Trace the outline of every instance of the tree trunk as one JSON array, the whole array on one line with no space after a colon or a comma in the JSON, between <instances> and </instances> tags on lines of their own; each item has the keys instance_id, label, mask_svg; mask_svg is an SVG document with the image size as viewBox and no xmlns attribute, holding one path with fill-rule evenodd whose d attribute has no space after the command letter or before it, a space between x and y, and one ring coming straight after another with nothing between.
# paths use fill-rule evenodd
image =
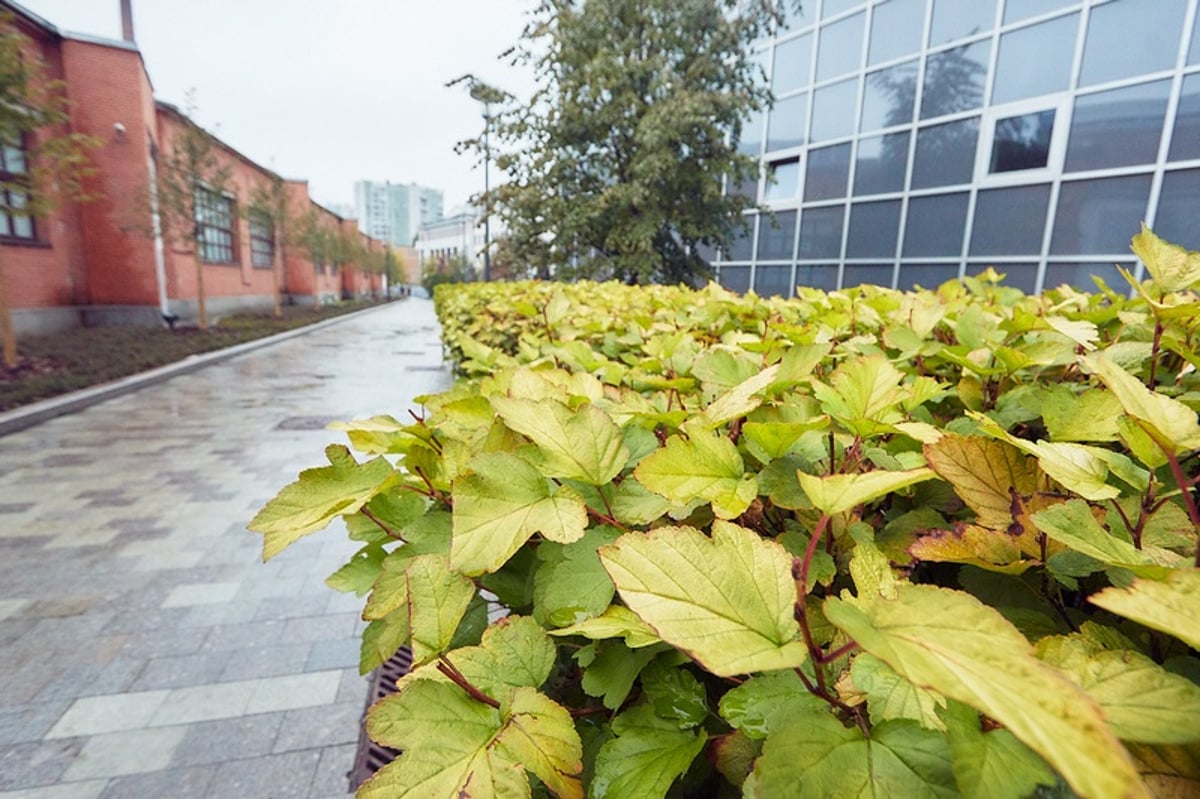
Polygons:
<instances>
[{"instance_id":1,"label":"tree trunk","mask_svg":"<svg viewBox=\"0 0 1200 799\"><path fill-rule=\"evenodd\" d=\"M8 297L7 286L3 269L3 262L0 262L0 336L3 340L3 357L5 365L13 369L17 364L17 348L11 310Z\"/></svg>"},{"instance_id":2,"label":"tree trunk","mask_svg":"<svg viewBox=\"0 0 1200 799\"><path fill-rule=\"evenodd\" d=\"M284 243L287 239L287 230L281 225L276 227L277 236L274 247L271 252L271 279L275 284L275 318L280 319L283 315L283 271L288 268L288 261L283 252Z\"/></svg>"},{"instance_id":3,"label":"tree trunk","mask_svg":"<svg viewBox=\"0 0 1200 799\"><path fill-rule=\"evenodd\" d=\"M208 331L208 322L206 308L206 301L203 277L203 269L204 263L199 251L199 247L197 245L195 254L196 266L197 290L198 320L198 326L201 331Z\"/></svg>"},{"instance_id":4,"label":"tree trunk","mask_svg":"<svg viewBox=\"0 0 1200 799\"><path fill-rule=\"evenodd\" d=\"M273 280L273 316L276 318L282 318L281 296L282 292L282 283L281 276L282 270L286 268L286 262L282 252L282 246L276 246L273 252L272 272Z\"/></svg>"}]
</instances>

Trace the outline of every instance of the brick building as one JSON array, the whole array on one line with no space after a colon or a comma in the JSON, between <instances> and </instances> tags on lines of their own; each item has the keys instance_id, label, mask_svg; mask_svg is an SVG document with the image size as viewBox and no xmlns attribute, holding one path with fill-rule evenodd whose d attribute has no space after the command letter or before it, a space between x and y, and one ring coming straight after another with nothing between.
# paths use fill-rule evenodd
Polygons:
<instances>
[{"instance_id":1,"label":"brick building","mask_svg":"<svg viewBox=\"0 0 1200 799\"><path fill-rule=\"evenodd\" d=\"M0 263L17 334L96 324L159 324L164 316L194 321L197 311L197 258L200 258L208 316L273 305L276 271L284 301L305 304L378 292L382 279L359 264L328 262L339 258L299 244L276 241L276 230L248 211L253 191L268 188L278 176L218 140L217 156L231 176L222 192L207 192L201 246L183 246L155 232L151 208L155 172L188 122L182 111L155 99L145 64L134 42L126 3L123 41L63 33L50 23L9 0L0 0L0 8L26 40L30 56L42 62L47 79L59 82L70 104L70 131L95 136L101 145L88 154L96 172L88 180L89 203L60 202L51 213L31 219L5 213L0 203ZM385 244L358 233L356 224L313 202L305 181L283 181L293 217L307 216L328 232L361 235L362 251L382 254ZM0 168L11 175L27 168L26 154L39 136L63 131L39 132L32 141L6 143Z\"/></svg>"}]
</instances>

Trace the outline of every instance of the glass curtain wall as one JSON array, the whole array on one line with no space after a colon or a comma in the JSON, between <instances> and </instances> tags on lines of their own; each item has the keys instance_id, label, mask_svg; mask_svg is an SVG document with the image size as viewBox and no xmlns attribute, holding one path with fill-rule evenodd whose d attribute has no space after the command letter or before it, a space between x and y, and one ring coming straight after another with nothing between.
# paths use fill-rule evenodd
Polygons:
<instances>
[{"instance_id":1,"label":"glass curtain wall","mask_svg":"<svg viewBox=\"0 0 1200 799\"><path fill-rule=\"evenodd\" d=\"M749 233L717 257L719 282L734 290L790 295L798 284L829 289L871 283L901 288L928 287L994 266L1011 284L1031 293L1065 283L1092 290L1092 274L1123 291L1115 263L1140 271L1128 245L1143 219L1164 237L1195 250L1200 244L1200 0L807 0L776 36L756 51L776 97L775 107L746 126L742 149L761 158L764 178L758 184L726 187L757 198L771 213L751 213Z\"/></svg>"}]
</instances>

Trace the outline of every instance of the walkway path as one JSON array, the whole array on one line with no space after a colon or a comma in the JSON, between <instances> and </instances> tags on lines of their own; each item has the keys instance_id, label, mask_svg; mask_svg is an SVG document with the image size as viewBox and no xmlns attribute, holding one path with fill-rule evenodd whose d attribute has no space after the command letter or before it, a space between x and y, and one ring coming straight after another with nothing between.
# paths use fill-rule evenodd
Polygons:
<instances>
[{"instance_id":1,"label":"walkway path","mask_svg":"<svg viewBox=\"0 0 1200 799\"><path fill-rule=\"evenodd\" d=\"M329 420L408 412L413 397L449 386L430 302L413 298L5 437L0 438L0 799L115 799L119 797L331 799L345 796L367 685L357 672L360 599L332 592L322 580L355 550L342 534L327 531L304 540L267 564L260 563L260 538L244 528L258 508L302 469L321 464L324 446L345 438L321 427Z\"/></svg>"}]
</instances>

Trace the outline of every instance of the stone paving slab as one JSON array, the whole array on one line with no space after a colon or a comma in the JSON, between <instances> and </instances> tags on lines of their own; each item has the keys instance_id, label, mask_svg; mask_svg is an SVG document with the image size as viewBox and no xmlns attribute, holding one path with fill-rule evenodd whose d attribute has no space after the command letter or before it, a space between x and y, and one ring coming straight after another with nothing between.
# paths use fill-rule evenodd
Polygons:
<instances>
[{"instance_id":1,"label":"stone paving slab","mask_svg":"<svg viewBox=\"0 0 1200 799\"><path fill-rule=\"evenodd\" d=\"M438 329L429 301L412 299L335 323L0 437L0 799L115 799L119 797L332 799L345 796L367 683L356 671L361 600L332 592L322 581L357 549L339 530L308 537L265 565L261 561L261 539L244 528L257 509L303 469L320 465L325 444L344 442L344 436L312 423L416 411L411 398L449 387L452 377L440 364Z\"/></svg>"}]
</instances>

